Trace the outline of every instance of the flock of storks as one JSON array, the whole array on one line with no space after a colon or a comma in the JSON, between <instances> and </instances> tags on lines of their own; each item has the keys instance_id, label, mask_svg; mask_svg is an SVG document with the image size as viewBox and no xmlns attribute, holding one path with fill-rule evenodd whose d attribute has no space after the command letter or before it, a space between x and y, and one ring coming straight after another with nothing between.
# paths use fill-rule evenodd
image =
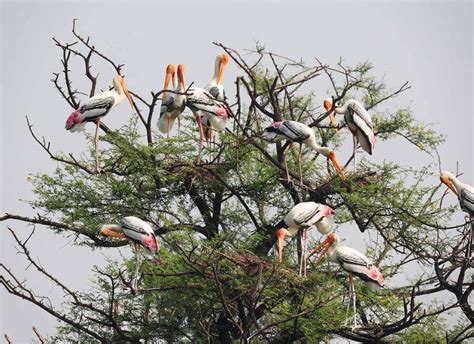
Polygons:
<instances>
[{"instance_id":1,"label":"flock of storks","mask_svg":"<svg viewBox=\"0 0 474 344\"><path fill-rule=\"evenodd\" d=\"M275 226L278 245L279 262L282 262L282 252L285 237L300 234L302 251L299 266L299 274L306 277L306 259L321 251L317 264L325 254L349 273L349 308L352 302L354 313L354 326L356 326L356 295L352 275L356 275L367 283L374 290L384 286L384 277L377 267L363 254L352 248L340 245L341 238L332 231L334 211L329 206L313 202L303 202L294 206L285 217ZM193 113L199 126L200 141L197 161L200 161L204 138L209 141L215 140L215 132L224 130L229 117L229 110L221 81L224 69L229 60L228 55L223 53L216 57L214 76L205 88L190 87L186 90L184 76L184 66L180 64L176 69L173 64L167 65L159 119L157 125L160 132L169 135L175 122L188 106ZM82 129L87 122L96 122L95 140L96 169L100 174L98 147L98 134L101 118L108 114L111 109L127 98L133 110L135 106L122 77L117 75L113 81L114 89L96 95L88 100L68 117L65 128L73 132ZM354 171L356 167L356 152L359 145L366 153L373 154L375 143L374 126L370 116L362 104L356 100L350 98L341 106L334 104L331 99L326 99L323 103L333 127L338 129L333 114L343 114L347 125L353 136ZM299 175L302 183L301 158L303 143L329 159L342 179L346 179L345 173L337 161L335 152L329 148L319 146L316 142L315 132L307 125L293 120L286 120L269 125L260 137L269 142L286 141L299 144L298 161ZM141 264L138 252L138 244L148 249L155 255L158 249L154 230L148 223L134 216L123 217L118 225L104 225L101 230L101 234L109 237L126 238L134 242L136 261L135 276L132 287L137 292L138 272ZM458 197L462 209L470 214L470 220L474 220L474 188L460 182L452 173L444 172L440 178ZM308 254L307 249L308 231L314 227L327 238ZM287 165L285 161L286 177L290 181ZM174 89L168 89L171 81Z\"/></svg>"}]
</instances>

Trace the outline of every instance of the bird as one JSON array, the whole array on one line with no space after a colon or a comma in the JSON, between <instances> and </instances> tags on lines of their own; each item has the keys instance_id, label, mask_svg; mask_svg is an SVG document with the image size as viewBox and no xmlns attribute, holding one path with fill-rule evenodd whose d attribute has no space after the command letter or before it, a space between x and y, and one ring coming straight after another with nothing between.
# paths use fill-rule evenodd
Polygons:
<instances>
[{"instance_id":1,"label":"bird","mask_svg":"<svg viewBox=\"0 0 474 344\"><path fill-rule=\"evenodd\" d=\"M133 110L134 109L134 105L126 85L122 76L118 75L113 79L113 90L103 92L92 97L83 105L76 110L68 117L65 125L65 129L71 132L76 132L82 130L87 122L96 122L95 143L96 170L99 174L102 171L99 167L98 138L98 132L101 120L101 118L108 114L111 109L121 103L126 96Z\"/></svg>"},{"instance_id":2,"label":"bird","mask_svg":"<svg viewBox=\"0 0 474 344\"><path fill-rule=\"evenodd\" d=\"M372 155L375 147L375 136L373 131L374 127L372 120L367 111L359 101L352 99L350 99L345 102L343 106L337 106L332 110L337 114L343 114L346 122L353 136L354 171L356 171L356 153L358 144L370 155ZM325 99L323 105L327 111L330 111L330 119L334 127L335 125L334 116L331 120L332 108L333 106L332 99Z\"/></svg>"},{"instance_id":3,"label":"bird","mask_svg":"<svg viewBox=\"0 0 474 344\"><path fill-rule=\"evenodd\" d=\"M460 206L463 211L468 213L471 224L471 228L468 240L468 244L467 255L470 265L474 267L474 251L473 253L474 239L474 187L463 183L458 180L455 175L447 171L443 171L440 177L440 181L446 185L450 189L458 196Z\"/></svg>"},{"instance_id":4,"label":"bird","mask_svg":"<svg viewBox=\"0 0 474 344\"><path fill-rule=\"evenodd\" d=\"M311 147L314 151L323 155L330 159L336 169L340 175L342 179L346 179L344 172L337 161L335 152L328 148L317 145L315 135L312 129L308 126L300 122L289 120L275 122L263 130L262 137L263 139L269 142L275 142L287 139L291 143L295 142L299 143L298 162L300 178L300 182L302 185L301 157L302 153L302 145L305 144ZM290 181L290 178L286 161L285 159L285 165L287 180Z\"/></svg>"},{"instance_id":5,"label":"bird","mask_svg":"<svg viewBox=\"0 0 474 344\"><path fill-rule=\"evenodd\" d=\"M306 276L306 269L305 258L307 250L307 232L310 227L315 226L321 234L326 234L331 231L333 223L329 218L334 214L334 210L329 206L314 202L313 201L297 203L287 214L284 219L277 223L276 228L278 228L276 234L278 241L278 248L279 262L281 263L283 259L282 250L283 252L283 241L286 236L294 236L301 229L303 230L301 234L301 241L302 253L300 259L300 264L299 275Z\"/></svg>"},{"instance_id":6,"label":"bird","mask_svg":"<svg viewBox=\"0 0 474 344\"><path fill-rule=\"evenodd\" d=\"M225 101L226 98L225 95L224 87L221 83L223 72L229 60L228 54L222 53L217 56L215 60L215 68L213 77L210 81L205 87L205 90L209 92L214 98L221 101ZM214 141L215 137L214 129L206 116L202 120L203 127L206 140L210 141Z\"/></svg>"},{"instance_id":7,"label":"bird","mask_svg":"<svg viewBox=\"0 0 474 344\"><path fill-rule=\"evenodd\" d=\"M126 238L130 240L134 243L134 251L136 260L135 275L132 284L132 289L137 292L138 274L141 264L140 257L138 253L139 245L150 251L154 256L158 250L157 240L153 229L148 223L137 217L133 216L128 216L121 219L118 224L109 224L103 225L99 233L104 236L120 238ZM160 260L156 258L152 261L159 264Z\"/></svg>"},{"instance_id":8,"label":"bird","mask_svg":"<svg viewBox=\"0 0 474 344\"><path fill-rule=\"evenodd\" d=\"M356 296L353 278L353 275L357 276L363 280L373 292L384 287L384 277L377 267L373 264L371 260L358 251L350 247L340 245L341 239L336 233L330 232L324 241L313 250L307 257L307 259L324 248L317 261L316 260L316 265L319 263L323 256L327 253L331 261L339 264L343 269L349 273L349 300L352 300L354 321L353 326L357 328L356 313ZM349 301L349 308L351 304Z\"/></svg>"},{"instance_id":9,"label":"bird","mask_svg":"<svg viewBox=\"0 0 474 344\"><path fill-rule=\"evenodd\" d=\"M202 148L204 136L202 121L202 117L206 117L214 129L220 131L224 131L229 116L229 112L225 102L215 99L209 92L202 88L192 87L188 89L188 95L186 99L186 105L194 114L199 127L200 137L200 141L198 157L197 161L200 162Z\"/></svg>"},{"instance_id":10,"label":"bird","mask_svg":"<svg viewBox=\"0 0 474 344\"><path fill-rule=\"evenodd\" d=\"M184 65L180 64L178 65L177 72L175 74L175 68L173 64L169 64L166 69L166 74L162 97L162 102L160 112L160 116L157 125L160 132L166 133L168 137L176 119L178 118L178 125L179 123L179 117L185 108L186 102L186 95L182 94L170 93L165 92L167 91L170 80L171 80L175 91L181 93L185 93L184 74ZM176 85L176 74L178 75L178 82Z\"/></svg>"}]
</instances>

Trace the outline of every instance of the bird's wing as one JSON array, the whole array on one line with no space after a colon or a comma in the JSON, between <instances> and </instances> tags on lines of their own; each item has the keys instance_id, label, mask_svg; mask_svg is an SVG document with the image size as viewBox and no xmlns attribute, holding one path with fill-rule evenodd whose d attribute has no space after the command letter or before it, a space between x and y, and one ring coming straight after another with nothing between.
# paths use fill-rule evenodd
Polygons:
<instances>
[{"instance_id":1,"label":"bird's wing","mask_svg":"<svg viewBox=\"0 0 474 344\"><path fill-rule=\"evenodd\" d=\"M359 102L353 101L351 102L350 102L348 106L351 111L353 112L354 116L354 120L355 122L357 116L358 117L370 128L373 129L373 124L372 120L370 116L366 110Z\"/></svg>"},{"instance_id":2,"label":"bird's wing","mask_svg":"<svg viewBox=\"0 0 474 344\"><path fill-rule=\"evenodd\" d=\"M361 267L367 267L373 265L371 261L364 255L358 251L350 247L344 246L340 246L337 251L336 254L337 261L341 264L344 269L350 272L355 272L353 269L358 266Z\"/></svg>"},{"instance_id":3,"label":"bird's wing","mask_svg":"<svg viewBox=\"0 0 474 344\"><path fill-rule=\"evenodd\" d=\"M307 139L310 135L310 134L307 130L304 125L298 122L294 121L284 121L280 127L285 136L292 141L297 142L301 142Z\"/></svg>"},{"instance_id":4,"label":"bird's wing","mask_svg":"<svg viewBox=\"0 0 474 344\"><path fill-rule=\"evenodd\" d=\"M124 234L127 238L137 241L140 241L142 237L148 234L148 232L143 224L147 224L142 220L133 216L129 216L121 219L120 224L122 226Z\"/></svg>"},{"instance_id":5,"label":"bird's wing","mask_svg":"<svg viewBox=\"0 0 474 344\"><path fill-rule=\"evenodd\" d=\"M322 215L318 213L320 213L320 205L316 203L312 203L308 202L302 209L298 212L294 218L294 222L299 226L307 227L312 225L322 219Z\"/></svg>"},{"instance_id":6,"label":"bird's wing","mask_svg":"<svg viewBox=\"0 0 474 344\"><path fill-rule=\"evenodd\" d=\"M461 207L466 211L471 214L474 214L474 188L470 187L465 187L461 190L460 195L460 199Z\"/></svg>"},{"instance_id":7,"label":"bird's wing","mask_svg":"<svg viewBox=\"0 0 474 344\"><path fill-rule=\"evenodd\" d=\"M190 95L189 94L186 100L186 105L194 112L201 111L205 114L215 115L219 107L223 106L223 103L217 100L208 92L203 89L194 88L196 89L191 88L189 91Z\"/></svg>"},{"instance_id":8,"label":"bird's wing","mask_svg":"<svg viewBox=\"0 0 474 344\"><path fill-rule=\"evenodd\" d=\"M160 118L164 113L173 111L174 99L174 98L171 94L167 94L163 99L161 104L160 113Z\"/></svg>"},{"instance_id":9,"label":"bird's wing","mask_svg":"<svg viewBox=\"0 0 474 344\"><path fill-rule=\"evenodd\" d=\"M363 150L371 155L375 147L375 136L373 130L373 124L371 120L370 116L364 108L360 104L356 102L349 103L350 114L350 118L353 122L357 130L355 134L357 135L357 139Z\"/></svg>"},{"instance_id":10,"label":"bird's wing","mask_svg":"<svg viewBox=\"0 0 474 344\"><path fill-rule=\"evenodd\" d=\"M108 113L114 104L116 99L112 96L102 97L97 96L92 98L85 104L81 106L79 110L83 115L86 121L92 121Z\"/></svg>"}]
</instances>

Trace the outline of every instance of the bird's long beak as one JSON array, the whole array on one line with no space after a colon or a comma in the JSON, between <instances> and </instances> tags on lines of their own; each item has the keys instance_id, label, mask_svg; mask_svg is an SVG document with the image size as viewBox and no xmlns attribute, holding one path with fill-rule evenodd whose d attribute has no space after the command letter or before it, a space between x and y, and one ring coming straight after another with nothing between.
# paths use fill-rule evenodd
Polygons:
<instances>
[{"instance_id":1,"label":"bird's long beak","mask_svg":"<svg viewBox=\"0 0 474 344\"><path fill-rule=\"evenodd\" d=\"M329 117L331 125L331 126L335 128L337 133L339 131L337 127L337 125L335 119L334 111L332 111L329 113ZM324 99L323 105L326 110L326 111L330 111L332 107L332 103L330 100L326 99L325 101Z\"/></svg>"},{"instance_id":2,"label":"bird's long beak","mask_svg":"<svg viewBox=\"0 0 474 344\"><path fill-rule=\"evenodd\" d=\"M441 182L445 184L448 188L452 190L452 192L458 195L458 193L453 184L447 177L443 176L441 176L440 179Z\"/></svg>"},{"instance_id":3,"label":"bird's long beak","mask_svg":"<svg viewBox=\"0 0 474 344\"><path fill-rule=\"evenodd\" d=\"M121 84L122 82L122 88L130 104L131 108L135 111L136 111L135 107L130 94L124 80L122 78Z\"/></svg>"},{"instance_id":4,"label":"bird's long beak","mask_svg":"<svg viewBox=\"0 0 474 344\"><path fill-rule=\"evenodd\" d=\"M220 60L219 63L217 77L216 82L218 85L221 81L223 73L225 66L228 62L228 58L227 54L221 54Z\"/></svg>"},{"instance_id":5,"label":"bird's long beak","mask_svg":"<svg viewBox=\"0 0 474 344\"><path fill-rule=\"evenodd\" d=\"M171 80L174 75L175 71L174 66L171 64L167 66L166 70L166 74L165 78L164 87L163 86L164 91L162 94L163 99L165 97L167 92L166 91Z\"/></svg>"},{"instance_id":6,"label":"bird's long beak","mask_svg":"<svg viewBox=\"0 0 474 344\"><path fill-rule=\"evenodd\" d=\"M283 244L285 235L284 232L283 228L279 228L281 229L277 230L278 248L278 253L279 263L282 263L283 259Z\"/></svg>"},{"instance_id":7,"label":"bird's long beak","mask_svg":"<svg viewBox=\"0 0 474 344\"><path fill-rule=\"evenodd\" d=\"M184 71L184 65L180 64L179 66L178 64L178 82L181 87L182 90L185 90L185 86Z\"/></svg>"},{"instance_id":8,"label":"bird's long beak","mask_svg":"<svg viewBox=\"0 0 474 344\"><path fill-rule=\"evenodd\" d=\"M344 172L341 167L336 158L336 155L334 151L331 151L330 155L329 153L329 158L336 169L340 175L343 180L346 180L346 177Z\"/></svg>"},{"instance_id":9,"label":"bird's long beak","mask_svg":"<svg viewBox=\"0 0 474 344\"><path fill-rule=\"evenodd\" d=\"M313 255L320 251L320 250L324 248L324 249L321 253L316 261L316 266L320 262L322 258L331 246L333 243L334 241L329 235L325 240L312 251L310 252L306 258L307 259L308 259Z\"/></svg>"},{"instance_id":10,"label":"bird's long beak","mask_svg":"<svg viewBox=\"0 0 474 344\"><path fill-rule=\"evenodd\" d=\"M102 230L101 228L100 234L104 236L119 238L125 238L124 234L122 233L118 233L107 228L103 228Z\"/></svg>"}]
</instances>

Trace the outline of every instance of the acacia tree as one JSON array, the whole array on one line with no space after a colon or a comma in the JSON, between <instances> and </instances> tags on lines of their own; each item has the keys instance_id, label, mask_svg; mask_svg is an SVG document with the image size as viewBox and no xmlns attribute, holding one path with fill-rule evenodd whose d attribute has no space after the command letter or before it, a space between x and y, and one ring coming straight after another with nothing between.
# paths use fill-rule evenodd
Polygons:
<instances>
[{"instance_id":1,"label":"acacia tree","mask_svg":"<svg viewBox=\"0 0 474 344\"><path fill-rule=\"evenodd\" d=\"M253 342L314 342L340 337L363 342L445 341L457 344L473 336L474 313L468 300L473 288L466 257L468 222L452 226L449 221L457 208L442 205L446 191L438 185L426 185L423 181L428 175L437 174L437 160L419 170L387 161L376 164L363 159L356 173L347 173L347 180L341 180L323 158L303 150L303 184L286 180L285 154L291 176L298 181L297 155L287 143L266 143L260 139L261 130L274 121L289 119L306 123L315 130L320 144L337 148L351 135L342 122L338 133L328 125L328 113L321 109L321 96L303 91L315 79L327 83L334 102L350 98L360 99L373 116L378 145L395 145L401 138L411 143L413 152L421 150L434 157L443 138L421 123L416 122L409 108L382 111L379 106L409 89L408 82L393 91L371 75L372 65L366 62L350 68L342 60L332 67L317 60L310 64L271 53L259 46L244 58L239 52L220 43L214 43L229 55L240 71L233 87L227 86L228 103L232 119L217 143L206 147L203 162L195 163L198 141L192 115L175 136L168 138L158 134L155 128L162 90L151 92L151 97L132 92L135 112L123 127L112 129L102 123L102 174L95 173L91 136L89 155L79 157L56 150L33 130L33 123L26 119L32 137L59 166L52 174L36 174L31 179L36 198L29 203L39 213L34 217L6 213L0 221L20 221L48 228L77 245L112 249L127 245L128 241L101 237L98 232L102 224L115 222L123 216L135 215L153 224L160 243L161 266L145 261L140 272L140 288L136 294L131 287L135 260L111 261L103 268L94 270L94 290L76 291L64 284L59 276L54 276L32 256L25 240L21 240L12 225L8 228L25 259L53 285L64 292L64 303L55 305L36 293L8 266L1 264L0 282L9 293L36 305L61 321L56 335L48 339L53 342L206 342L210 343ZM336 223L342 234L358 235L359 231L371 233L366 252L384 273L388 283L384 290L374 294L361 283L357 285L359 328L348 327L346 273L326 261L321 267L310 266L308 278L299 277L294 271L301 251L298 239L287 243L285 264L277 264L274 258L275 226L294 204L312 200L335 208ZM66 103L75 110L80 106L80 95L95 95L99 79L91 67L93 60L103 60L120 76L124 67L95 47L89 38L80 37L73 23L74 42L66 43L53 39L61 54L62 71L53 75L52 83ZM81 60L91 87L87 90L75 89L69 67L73 60ZM407 266L422 266L425 273L396 287L391 278L402 275ZM448 329L444 317L451 310L458 324ZM450 297L437 298L441 292L449 292Z\"/></svg>"}]
</instances>

